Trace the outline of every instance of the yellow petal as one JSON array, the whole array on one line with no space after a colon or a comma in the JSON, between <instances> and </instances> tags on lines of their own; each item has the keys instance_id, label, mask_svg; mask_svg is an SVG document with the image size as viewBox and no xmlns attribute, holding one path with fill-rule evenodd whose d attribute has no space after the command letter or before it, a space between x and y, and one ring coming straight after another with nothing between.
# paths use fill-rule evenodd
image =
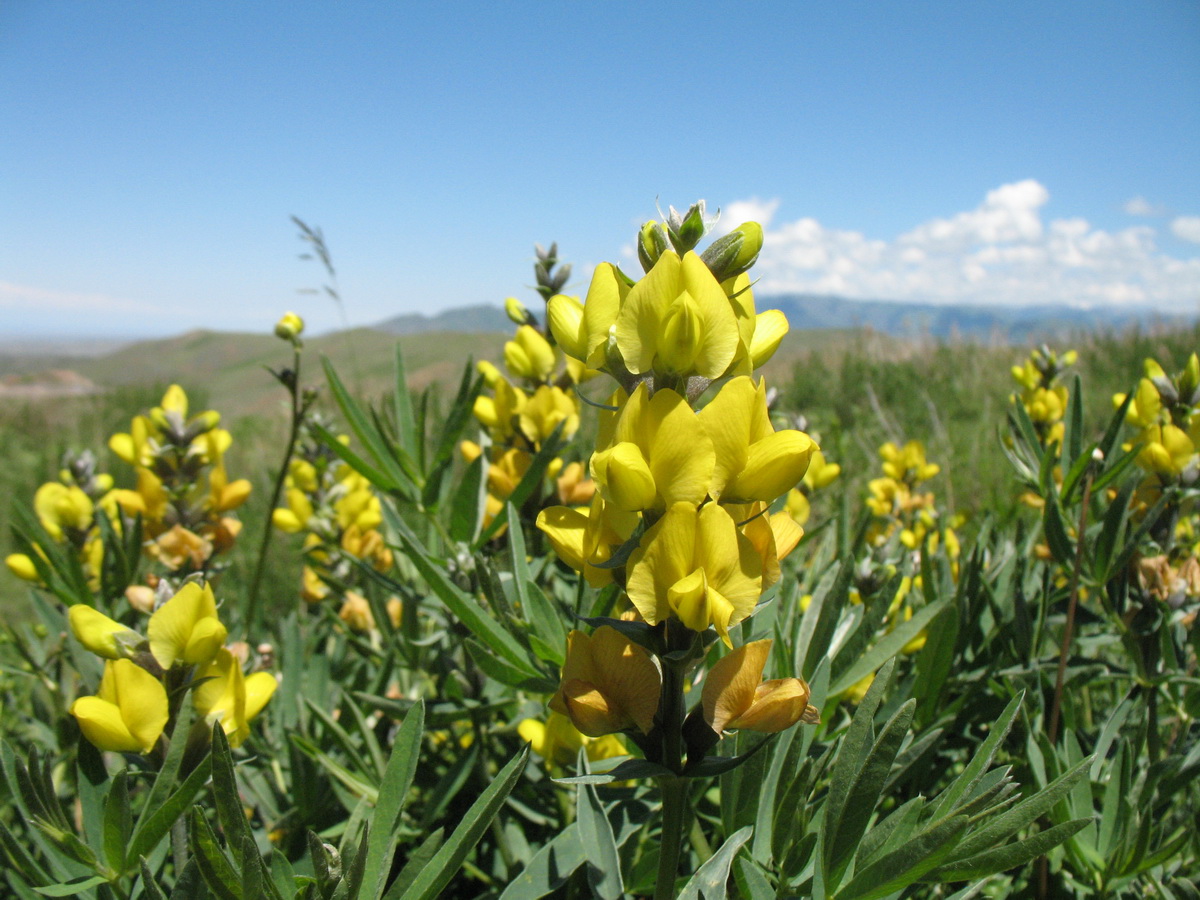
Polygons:
<instances>
[{"instance_id":1,"label":"yellow petal","mask_svg":"<svg viewBox=\"0 0 1200 900\"><path fill-rule=\"evenodd\" d=\"M701 699L705 719L713 730L719 734L725 730L729 722L736 718L751 706L767 660L772 642L768 639L748 643L730 652L715 664L705 678Z\"/></svg>"},{"instance_id":2,"label":"yellow petal","mask_svg":"<svg viewBox=\"0 0 1200 900\"><path fill-rule=\"evenodd\" d=\"M654 479L649 466L637 445L624 440L608 450L596 455L595 465L608 496L618 509L631 512L649 508L654 505L657 492Z\"/></svg>"},{"instance_id":3,"label":"yellow petal","mask_svg":"<svg viewBox=\"0 0 1200 900\"><path fill-rule=\"evenodd\" d=\"M218 620L215 600L210 586L189 582L151 616L147 631L152 655L165 670L178 662L195 663L208 661L198 657L199 653L216 649L224 639L224 634L217 640L219 621L215 625L205 620ZM200 629L196 644L192 645L193 633L202 622L206 623Z\"/></svg>"},{"instance_id":4,"label":"yellow petal","mask_svg":"<svg viewBox=\"0 0 1200 900\"><path fill-rule=\"evenodd\" d=\"M547 314L551 331L557 343L567 355L581 361L586 360L588 356L588 336L584 321L584 306L577 298L559 294L550 298L547 308Z\"/></svg>"},{"instance_id":5,"label":"yellow petal","mask_svg":"<svg viewBox=\"0 0 1200 900\"><path fill-rule=\"evenodd\" d=\"M753 367L757 369L763 365L773 356L789 329L789 324L785 315L780 310L767 310L757 315L754 329L754 333L749 352Z\"/></svg>"},{"instance_id":6,"label":"yellow petal","mask_svg":"<svg viewBox=\"0 0 1200 900\"><path fill-rule=\"evenodd\" d=\"M96 747L101 750L117 752L139 752L145 749L126 725L117 706L96 696L79 697L72 705L70 711L77 721L85 737Z\"/></svg>"},{"instance_id":7,"label":"yellow petal","mask_svg":"<svg viewBox=\"0 0 1200 900\"><path fill-rule=\"evenodd\" d=\"M795 430L783 430L758 441L749 448L744 468L736 474L726 486L725 496L738 499L772 501L797 485L802 479L816 445L806 434Z\"/></svg>"},{"instance_id":8,"label":"yellow petal","mask_svg":"<svg viewBox=\"0 0 1200 900\"><path fill-rule=\"evenodd\" d=\"M784 678L764 682L756 688L753 704L727 725L731 729L745 729L768 733L775 733L785 730L800 721L815 722L816 709L808 706L810 691L806 682L796 678Z\"/></svg>"}]
</instances>

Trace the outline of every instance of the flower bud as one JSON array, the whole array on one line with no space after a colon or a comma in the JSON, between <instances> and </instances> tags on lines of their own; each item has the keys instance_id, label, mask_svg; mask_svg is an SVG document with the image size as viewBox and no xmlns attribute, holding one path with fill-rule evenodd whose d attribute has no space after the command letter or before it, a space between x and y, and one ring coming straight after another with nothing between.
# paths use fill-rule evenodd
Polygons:
<instances>
[{"instance_id":1,"label":"flower bud","mask_svg":"<svg viewBox=\"0 0 1200 900\"><path fill-rule=\"evenodd\" d=\"M68 618L71 629L76 638L86 649L100 657L113 660L133 657L135 648L144 643L144 639L135 631L110 618L97 610L84 604L75 604L68 609Z\"/></svg>"},{"instance_id":2,"label":"flower bud","mask_svg":"<svg viewBox=\"0 0 1200 900\"><path fill-rule=\"evenodd\" d=\"M6 565L12 574L25 581L34 582L39 581L39 576L34 561L26 554L11 554L5 558Z\"/></svg>"},{"instance_id":3,"label":"flower bud","mask_svg":"<svg viewBox=\"0 0 1200 900\"><path fill-rule=\"evenodd\" d=\"M763 245L763 233L760 225L753 221L744 223L736 229L713 243L701 254L701 258L719 282L735 277L749 270L757 259Z\"/></svg>"},{"instance_id":4,"label":"flower bud","mask_svg":"<svg viewBox=\"0 0 1200 900\"><path fill-rule=\"evenodd\" d=\"M668 222L668 233L670 240L676 251L681 256L695 248L703 237L707 229L707 224L705 220L705 201L701 200L691 206L685 214L680 214L671 206Z\"/></svg>"},{"instance_id":5,"label":"flower bud","mask_svg":"<svg viewBox=\"0 0 1200 900\"><path fill-rule=\"evenodd\" d=\"M1195 352L1189 356L1186 366L1180 374L1178 383L1180 398L1184 403L1193 404L1197 401L1197 392L1200 387L1200 359Z\"/></svg>"},{"instance_id":6,"label":"flower bud","mask_svg":"<svg viewBox=\"0 0 1200 900\"><path fill-rule=\"evenodd\" d=\"M579 360L586 360L588 355L588 335L584 320L584 306L577 298L560 294L556 294L549 299L547 310L550 329L559 347L569 356Z\"/></svg>"},{"instance_id":7,"label":"flower bud","mask_svg":"<svg viewBox=\"0 0 1200 900\"><path fill-rule=\"evenodd\" d=\"M637 249L639 260L645 272L649 272L668 246L667 238L661 226L656 221L647 221L639 231Z\"/></svg>"},{"instance_id":8,"label":"flower bud","mask_svg":"<svg viewBox=\"0 0 1200 900\"><path fill-rule=\"evenodd\" d=\"M298 315L293 312L289 311L277 322L274 329L275 335L281 339L295 343L304 329L304 322Z\"/></svg>"},{"instance_id":9,"label":"flower bud","mask_svg":"<svg viewBox=\"0 0 1200 900\"><path fill-rule=\"evenodd\" d=\"M515 297L507 297L504 302L504 306L505 312L509 319L518 325L527 325L531 320L531 316L527 308Z\"/></svg>"}]
</instances>

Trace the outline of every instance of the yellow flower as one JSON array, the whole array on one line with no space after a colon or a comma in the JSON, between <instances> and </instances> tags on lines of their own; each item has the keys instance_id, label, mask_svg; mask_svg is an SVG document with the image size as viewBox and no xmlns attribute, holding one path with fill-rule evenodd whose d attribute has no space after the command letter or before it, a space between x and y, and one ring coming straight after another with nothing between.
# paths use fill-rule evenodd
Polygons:
<instances>
[{"instance_id":1,"label":"yellow flower","mask_svg":"<svg viewBox=\"0 0 1200 900\"><path fill-rule=\"evenodd\" d=\"M513 341L506 342L504 349L505 365L514 376L540 382L548 381L553 372L556 364L554 349L538 330L529 325L521 325L517 330Z\"/></svg>"},{"instance_id":2,"label":"yellow flower","mask_svg":"<svg viewBox=\"0 0 1200 900\"><path fill-rule=\"evenodd\" d=\"M605 502L600 495L595 494L588 514L562 506L550 507L540 512L536 523L538 528L546 534L554 550L569 567L582 574L592 587L601 587L613 581L613 569L597 567L611 558L613 551L631 537L639 520L637 513L624 512Z\"/></svg>"},{"instance_id":3,"label":"yellow flower","mask_svg":"<svg viewBox=\"0 0 1200 900\"><path fill-rule=\"evenodd\" d=\"M220 648L211 661L197 672L197 679L206 679L193 690L193 702L196 710L204 719L210 730L218 720L232 747L238 747L249 735L249 723L262 710L273 694L277 686L276 678L266 672L259 672L246 677L237 658L227 648Z\"/></svg>"},{"instance_id":4,"label":"yellow flower","mask_svg":"<svg viewBox=\"0 0 1200 900\"><path fill-rule=\"evenodd\" d=\"M768 733L780 732L799 722L814 724L819 722L819 710L808 704L810 688L802 679L788 678L760 681L770 650L771 640L762 640L749 643L732 651L714 665L705 679L701 701L705 720L717 735L726 731L744 729Z\"/></svg>"},{"instance_id":5,"label":"yellow flower","mask_svg":"<svg viewBox=\"0 0 1200 900\"><path fill-rule=\"evenodd\" d=\"M284 340L291 341L295 341L304 330L304 322L301 317L293 312L289 311L277 322L274 328L274 332L276 336Z\"/></svg>"},{"instance_id":6,"label":"yellow flower","mask_svg":"<svg viewBox=\"0 0 1200 900\"><path fill-rule=\"evenodd\" d=\"M733 360L738 348L739 334L735 317L728 298L704 262L693 252L686 253L682 260L672 251L665 251L644 279L633 286L621 307L616 320L616 343L630 373L641 374L655 369L680 375L697 374L711 379L721 376Z\"/></svg>"},{"instance_id":7,"label":"yellow flower","mask_svg":"<svg viewBox=\"0 0 1200 900\"><path fill-rule=\"evenodd\" d=\"M590 738L579 731L565 715L551 710L544 721L532 718L523 719L518 725L518 734L531 745L531 749L552 765L565 766L573 763L579 750L585 747L588 759L594 761L627 754L626 749L616 735L607 735L597 738Z\"/></svg>"},{"instance_id":8,"label":"yellow flower","mask_svg":"<svg viewBox=\"0 0 1200 900\"><path fill-rule=\"evenodd\" d=\"M84 735L97 749L118 752L149 752L158 740L168 720L168 702L165 688L157 678L127 659L107 662L97 695L77 698L70 710L77 720Z\"/></svg>"},{"instance_id":9,"label":"yellow flower","mask_svg":"<svg viewBox=\"0 0 1200 900\"><path fill-rule=\"evenodd\" d=\"M661 675L655 663L646 651L609 626L601 626L590 636L574 630L568 635L568 646L559 689L548 704L552 710L568 717L578 730L589 737L598 737L636 727L644 734L651 730L658 707L661 688Z\"/></svg>"},{"instance_id":10,"label":"yellow flower","mask_svg":"<svg viewBox=\"0 0 1200 900\"><path fill-rule=\"evenodd\" d=\"M557 493L560 501L566 505L581 505L590 503L595 492L595 482L586 477L588 471L581 462L573 462L566 465L556 480Z\"/></svg>"},{"instance_id":11,"label":"yellow flower","mask_svg":"<svg viewBox=\"0 0 1200 900\"><path fill-rule=\"evenodd\" d=\"M552 334L565 353L597 370L605 365L609 340L621 309L631 288L615 267L608 263L602 263L595 268L585 303L581 305L576 298L557 294L549 300L547 312Z\"/></svg>"},{"instance_id":12,"label":"yellow flower","mask_svg":"<svg viewBox=\"0 0 1200 900\"><path fill-rule=\"evenodd\" d=\"M737 502L755 500L772 501L799 483L808 467L816 445L806 434L795 430L775 431L770 421L766 402L765 381L756 386L749 377L737 377L725 384L716 396L697 416L712 441L715 451L715 464L708 492L713 498Z\"/></svg>"},{"instance_id":13,"label":"yellow flower","mask_svg":"<svg viewBox=\"0 0 1200 900\"><path fill-rule=\"evenodd\" d=\"M83 490L76 486L69 486L56 482L49 482L40 486L35 494L34 509L41 523L46 530L55 541L63 539L64 531L82 532L91 528L94 512L93 502Z\"/></svg>"},{"instance_id":14,"label":"yellow flower","mask_svg":"<svg viewBox=\"0 0 1200 900\"><path fill-rule=\"evenodd\" d=\"M512 437L514 432L514 422L526 402L526 394L505 380L501 379L494 385L495 397L480 396L474 401L473 412L477 419L489 432L495 441L502 442Z\"/></svg>"},{"instance_id":15,"label":"yellow flower","mask_svg":"<svg viewBox=\"0 0 1200 900\"><path fill-rule=\"evenodd\" d=\"M218 620L215 599L210 586L189 582L167 601L151 616L147 632L152 655L163 669L168 669L177 664L202 665L210 661L224 642L228 629Z\"/></svg>"},{"instance_id":16,"label":"yellow flower","mask_svg":"<svg viewBox=\"0 0 1200 900\"><path fill-rule=\"evenodd\" d=\"M23 580L37 583L40 579L36 566L31 557L24 554L9 554L5 560L6 565L12 574Z\"/></svg>"},{"instance_id":17,"label":"yellow flower","mask_svg":"<svg viewBox=\"0 0 1200 900\"><path fill-rule=\"evenodd\" d=\"M68 609L68 618L71 629L77 640L89 651L101 657L112 660L131 657L138 646L145 643L145 639L135 631L112 619L95 609L84 604L75 604Z\"/></svg>"},{"instance_id":18,"label":"yellow flower","mask_svg":"<svg viewBox=\"0 0 1200 900\"><path fill-rule=\"evenodd\" d=\"M732 517L720 506L711 502L698 511L686 502L672 504L663 517L643 535L628 563L627 591L631 601L648 624L654 625L674 615L691 630L704 631L711 623L728 646L728 629L750 615L762 591L762 559L750 540L739 532Z\"/></svg>"},{"instance_id":19,"label":"yellow flower","mask_svg":"<svg viewBox=\"0 0 1200 900\"><path fill-rule=\"evenodd\" d=\"M159 536L148 548L149 553L173 571L188 569L195 571L201 571L214 552L213 543L178 524Z\"/></svg>"},{"instance_id":20,"label":"yellow flower","mask_svg":"<svg viewBox=\"0 0 1200 900\"><path fill-rule=\"evenodd\" d=\"M375 628L375 622L369 602L364 596L354 591L347 591L341 608L338 614L340 619L348 625L353 631L362 632L369 632Z\"/></svg>"},{"instance_id":21,"label":"yellow flower","mask_svg":"<svg viewBox=\"0 0 1200 900\"><path fill-rule=\"evenodd\" d=\"M593 456L591 466L592 474L605 498L625 511L653 508L661 509L677 501L699 504L707 494L715 460L712 440L684 398L673 390L660 389L651 397L643 382L628 399L615 422L610 442Z\"/></svg>"},{"instance_id":22,"label":"yellow flower","mask_svg":"<svg viewBox=\"0 0 1200 900\"><path fill-rule=\"evenodd\" d=\"M1149 472L1168 477L1178 476L1191 461L1196 451L1192 442L1186 432L1173 424L1148 426L1138 438L1146 444L1137 456L1137 464Z\"/></svg>"},{"instance_id":23,"label":"yellow flower","mask_svg":"<svg viewBox=\"0 0 1200 900\"><path fill-rule=\"evenodd\" d=\"M573 436L579 427L579 413L578 404L574 397L555 386L541 385L523 406L518 416L518 421L521 432L534 446L539 446L550 436L560 423L564 424L561 438L568 439Z\"/></svg>"}]
</instances>

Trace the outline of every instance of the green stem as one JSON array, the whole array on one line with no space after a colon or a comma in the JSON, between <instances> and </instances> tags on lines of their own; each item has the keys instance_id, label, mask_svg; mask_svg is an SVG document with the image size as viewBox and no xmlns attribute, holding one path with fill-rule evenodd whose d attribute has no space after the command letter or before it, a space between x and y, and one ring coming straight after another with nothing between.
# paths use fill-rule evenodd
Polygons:
<instances>
[{"instance_id":1,"label":"green stem","mask_svg":"<svg viewBox=\"0 0 1200 900\"><path fill-rule=\"evenodd\" d=\"M664 777L658 780L662 793L662 826L660 840L660 855L654 900L675 900L675 887L682 847L686 815L687 781L681 777Z\"/></svg>"},{"instance_id":2,"label":"green stem","mask_svg":"<svg viewBox=\"0 0 1200 900\"><path fill-rule=\"evenodd\" d=\"M1088 512L1091 498L1092 482L1092 474L1090 470L1085 479L1077 537L1076 554L1071 577L1068 609L1061 647L1048 729L1048 738L1052 745L1056 743L1064 689L1065 673L1073 635L1074 623L1078 601L1079 587L1084 551Z\"/></svg>"},{"instance_id":3,"label":"green stem","mask_svg":"<svg viewBox=\"0 0 1200 900\"><path fill-rule=\"evenodd\" d=\"M258 624L260 588L265 568L265 562L274 530L272 516L281 496L304 416L304 409L301 404L300 377L301 361L300 346L293 344L294 355L290 388L291 410L290 432L281 466L275 480L271 497L267 509L254 572L248 596L245 623L247 637L253 636Z\"/></svg>"}]
</instances>

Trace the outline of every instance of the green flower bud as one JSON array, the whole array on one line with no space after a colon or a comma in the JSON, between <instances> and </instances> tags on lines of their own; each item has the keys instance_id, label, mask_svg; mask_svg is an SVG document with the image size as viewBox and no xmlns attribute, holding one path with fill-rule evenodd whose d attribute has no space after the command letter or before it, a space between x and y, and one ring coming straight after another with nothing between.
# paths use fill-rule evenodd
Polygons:
<instances>
[{"instance_id":1,"label":"green flower bud","mask_svg":"<svg viewBox=\"0 0 1200 900\"><path fill-rule=\"evenodd\" d=\"M661 226L656 221L647 221L639 231L637 248L639 260L645 272L649 272L662 254L668 247L667 237Z\"/></svg>"},{"instance_id":2,"label":"green flower bud","mask_svg":"<svg viewBox=\"0 0 1200 900\"><path fill-rule=\"evenodd\" d=\"M304 322L298 315L293 312L289 311L276 323L274 330L276 336L284 340L295 342L304 330Z\"/></svg>"},{"instance_id":3,"label":"green flower bud","mask_svg":"<svg viewBox=\"0 0 1200 900\"><path fill-rule=\"evenodd\" d=\"M509 319L518 325L524 325L530 322L530 314L527 308L518 300L514 297L507 297L504 303L505 312Z\"/></svg>"},{"instance_id":4,"label":"green flower bud","mask_svg":"<svg viewBox=\"0 0 1200 900\"><path fill-rule=\"evenodd\" d=\"M761 226L755 222L746 222L738 228L711 244L701 256L717 281L722 282L746 272L756 261L763 245L763 234Z\"/></svg>"},{"instance_id":5,"label":"green flower bud","mask_svg":"<svg viewBox=\"0 0 1200 900\"><path fill-rule=\"evenodd\" d=\"M703 237L707 228L705 220L705 202L701 200L689 208L686 214L680 215L672 206L668 221L668 234L672 244L680 256L695 248Z\"/></svg>"}]
</instances>

